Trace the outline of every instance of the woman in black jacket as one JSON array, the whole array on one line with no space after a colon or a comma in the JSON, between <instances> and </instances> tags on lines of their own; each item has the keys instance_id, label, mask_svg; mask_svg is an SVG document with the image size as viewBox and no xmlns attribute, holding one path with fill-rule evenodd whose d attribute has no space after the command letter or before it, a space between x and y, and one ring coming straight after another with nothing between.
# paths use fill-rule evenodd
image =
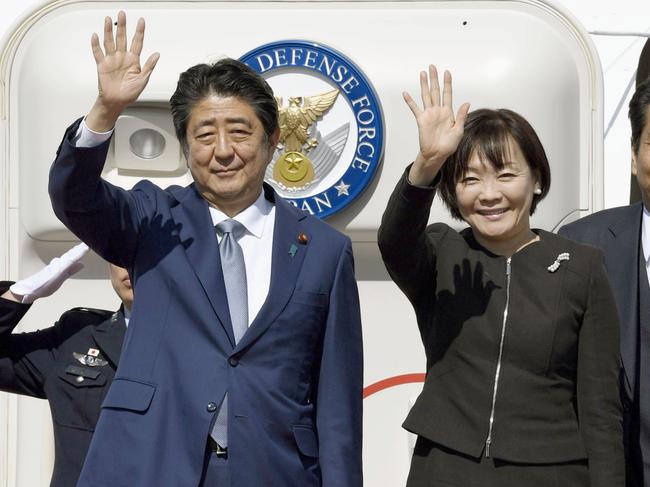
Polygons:
<instances>
[{"instance_id":1,"label":"woman in black jacket","mask_svg":"<svg viewBox=\"0 0 650 487\"><path fill-rule=\"evenodd\" d=\"M621 411L618 393L619 352L617 312L598 250L531 227L528 221L538 202L549 192L550 171L545 152L533 128L523 117L509 110L477 110L469 114L469 105L464 103L453 117L451 75L445 71L442 98L435 66L420 74L422 109L406 92L404 97L417 121L420 148L414 163L406 169L389 202L379 232L379 247L390 275L413 304L427 359L427 378L422 392L403 426L418 435L407 486L624 487ZM431 204L437 190L453 216L470 225L459 233L442 222L426 227Z\"/></svg>"}]
</instances>

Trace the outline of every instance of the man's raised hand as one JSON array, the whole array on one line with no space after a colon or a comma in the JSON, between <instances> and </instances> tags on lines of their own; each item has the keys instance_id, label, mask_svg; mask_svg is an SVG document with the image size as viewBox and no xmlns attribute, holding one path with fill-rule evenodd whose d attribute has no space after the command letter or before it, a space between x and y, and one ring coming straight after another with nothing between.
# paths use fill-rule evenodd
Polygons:
<instances>
[{"instance_id":1,"label":"man's raised hand","mask_svg":"<svg viewBox=\"0 0 650 487\"><path fill-rule=\"evenodd\" d=\"M99 36L94 32L91 38L92 51L97 65L98 83L98 96L96 102L86 118L86 125L92 130L99 132L106 132L112 129L117 119L126 106L136 100L147 84L150 76L159 58L159 53L153 53L141 67L140 62L140 56L143 46L145 27L145 22L143 18L138 19L135 33L130 47L127 51L126 26L126 14L121 10L118 14L116 33L114 38L113 31L113 20L107 16L104 21L104 32L103 51L100 45Z\"/></svg>"}]
</instances>

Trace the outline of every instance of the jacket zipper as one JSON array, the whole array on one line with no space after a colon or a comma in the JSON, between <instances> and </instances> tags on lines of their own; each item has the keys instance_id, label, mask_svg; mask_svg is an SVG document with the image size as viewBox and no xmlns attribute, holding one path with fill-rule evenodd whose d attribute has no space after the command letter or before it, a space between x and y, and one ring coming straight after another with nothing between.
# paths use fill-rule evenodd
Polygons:
<instances>
[{"instance_id":1,"label":"jacket zipper","mask_svg":"<svg viewBox=\"0 0 650 487\"><path fill-rule=\"evenodd\" d=\"M501 335L497 365L495 373L493 391L491 410L489 421L489 429L485 444L485 454L486 458L490 458L490 448L492 441L492 435L498 386L502 359L505 336L508 311L510 294L511 268L511 257L508 257L506 263L506 301L503 315Z\"/></svg>"}]
</instances>

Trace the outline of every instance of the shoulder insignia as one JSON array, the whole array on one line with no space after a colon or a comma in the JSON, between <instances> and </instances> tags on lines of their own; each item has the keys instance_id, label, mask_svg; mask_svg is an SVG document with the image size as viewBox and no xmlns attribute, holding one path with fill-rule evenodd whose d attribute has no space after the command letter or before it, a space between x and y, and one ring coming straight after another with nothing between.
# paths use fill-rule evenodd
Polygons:
<instances>
[{"instance_id":1,"label":"shoulder insignia","mask_svg":"<svg viewBox=\"0 0 650 487\"><path fill-rule=\"evenodd\" d=\"M78 307L77 308L73 308L63 313L59 319L59 323L62 324L65 322L82 322L86 324L90 324L94 322L98 324L110 318L114 311L90 308Z\"/></svg>"},{"instance_id":2,"label":"shoulder insignia","mask_svg":"<svg viewBox=\"0 0 650 487\"><path fill-rule=\"evenodd\" d=\"M81 307L77 307L69 310L63 314L73 313L92 314L103 317L108 317L112 315L115 311L111 311L100 309Z\"/></svg>"}]
</instances>

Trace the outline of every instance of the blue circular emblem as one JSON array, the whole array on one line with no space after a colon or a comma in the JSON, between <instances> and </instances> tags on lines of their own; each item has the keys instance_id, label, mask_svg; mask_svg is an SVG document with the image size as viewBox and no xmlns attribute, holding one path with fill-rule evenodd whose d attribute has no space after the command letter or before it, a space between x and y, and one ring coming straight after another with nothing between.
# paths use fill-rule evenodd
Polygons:
<instances>
[{"instance_id":1,"label":"blue circular emblem","mask_svg":"<svg viewBox=\"0 0 650 487\"><path fill-rule=\"evenodd\" d=\"M332 48L309 41L292 40L270 43L244 54L240 59L267 79L275 93L278 104L281 131L280 142L266 173L265 179L285 199L295 206L321 218L330 216L342 210L363 192L375 175L383 155L384 125L382 110L376 93L360 69L342 54Z\"/></svg>"}]
</instances>

